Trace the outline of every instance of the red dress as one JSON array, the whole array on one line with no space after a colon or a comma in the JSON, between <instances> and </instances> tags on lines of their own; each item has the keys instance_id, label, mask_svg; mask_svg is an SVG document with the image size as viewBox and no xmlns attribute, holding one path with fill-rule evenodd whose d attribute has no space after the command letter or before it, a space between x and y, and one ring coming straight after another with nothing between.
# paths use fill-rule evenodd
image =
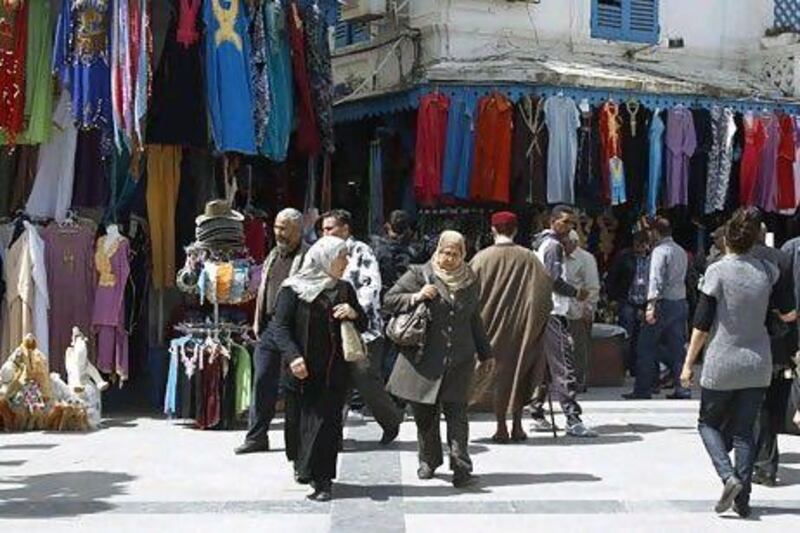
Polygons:
<instances>
[{"instance_id":1,"label":"red dress","mask_svg":"<svg viewBox=\"0 0 800 533\"><path fill-rule=\"evenodd\" d=\"M754 194L758 176L762 150L763 150L766 139L766 133L763 122L751 114L747 114L744 119L744 148L740 167L740 204L744 206L753 206L755 201Z\"/></svg>"},{"instance_id":2,"label":"red dress","mask_svg":"<svg viewBox=\"0 0 800 533\"><path fill-rule=\"evenodd\" d=\"M794 122L792 117L782 113L779 117L780 136L778 157L777 164L777 187L778 191L777 206L778 210L792 210L797 207L796 202L794 176L795 148L795 135Z\"/></svg>"},{"instance_id":3,"label":"red dress","mask_svg":"<svg viewBox=\"0 0 800 533\"><path fill-rule=\"evenodd\" d=\"M13 142L16 135L22 132L24 128L25 86L25 77L28 7L26 2L21 2L14 8L0 1L0 130L9 136L9 140Z\"/></svg>"},{"instance_id":4,"label":"red dress","mask_svg":"<svg viewBox=\"0 0 800 533\"><path fill-rule=\"evenodd\" d=\"M415 197L420 204L429 206L434 204L441 194L443 160L445 152L449 106L449 98L443 94L433 93L421 98L418 112L414 183L414 191Z\"/></svg>"},{"instance_id":5,"label":"red dress","mask_svg":"<svg viewBox=\"0 0 800 533\"><path fill-rule=\"evenodd\" d=\"M311 156L319 154L322 150L322 141L320 137L311 89L309 71L306 59L306 46L305 35L302 20L296 3L292 2L288 16L289 38L295 83L298 94L298 104L297 149L300 153Z\"/></svg>"},{"instance_id":6,"label":"red dress","mask_svg":"<svg viewBox=\"0 0 800 533\"><path fill-rule=\"evenodd\" d=\"M513 125L513 104L499 92L481 99L478 103L478 111L475 126L476 133L470 195L473 200L506 203L510 201L511 146Z\"/></svg>"}]
</instances>

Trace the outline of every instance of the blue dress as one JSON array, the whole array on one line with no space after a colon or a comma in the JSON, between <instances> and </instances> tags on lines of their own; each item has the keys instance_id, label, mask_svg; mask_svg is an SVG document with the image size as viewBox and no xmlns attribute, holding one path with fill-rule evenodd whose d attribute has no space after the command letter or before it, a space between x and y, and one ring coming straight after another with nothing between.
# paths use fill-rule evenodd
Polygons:
<instances>
[{"instance_id":1,"label":"blue dress","mask_svg":"<svg viewBox=\"0 0 800 533\"><path fill-rule=\"evenodd\" d=\"M445 151L442 178L442 195L460 199L469 199L470 193L470 181L475 139L475 131L474 124L477 99L472 93L457 95L451 101L447 129L448 133Z\"/></svg>"},{"instance_id":2,"label":"blue dress","mask_svg":"<svg viewBox=\"0 0 800 533\"><path fill-rule=\"evenodd\" d=\"M75 124L78 129L109 129L111 125L111 77L109 60L110 50L111 0L83 0L79 3L72 0L62 0L56 32L53 68L65 88L69 90L71 97L71 106Z\"/></svg>"},{"instance_id":3,"label":"blue dress","mask_svg":"<svg viewBox=\"0 0 800 533\"><path fill-rule=\"evenodd\" d=\"M270 2L265 5L264 9L265 25L267 33L268 69L269 86L271 91L271 111L267 127L266 137L261 149L262 154L274 161L279 162L286 161L294 113L293 83L291 53L288 37L286 12L279 2Z\"/></svg>"},{"instance_id":4,"label":"blue dress","mask_svg":"<svg viewBox=\"0 0 800 533\"><path fill-rule=\"evenodd\" d=\"M654 113L649 132L649 141L650 145L649 164L647 195L647 213L651 216L656 216L658 205L658 200L662 179L663 137L665 130L665 125L658 113Z\"/></svg>"},{"instance_id":5,"label":"blue dress","mask_svg":"<svg viewBox=\"0 0 800 533\"><path fill-rule=\"evenodd\" d=\"M216 148L220 152L233 151L251 155L256 153L255 124L249 60L250 54L250 43L247 29L248 24L242 0L205 0L204 5L204 19L207 30L206 37L206 73L208 108L212 125L212 134Z\"/></svg>"}]
</instances>

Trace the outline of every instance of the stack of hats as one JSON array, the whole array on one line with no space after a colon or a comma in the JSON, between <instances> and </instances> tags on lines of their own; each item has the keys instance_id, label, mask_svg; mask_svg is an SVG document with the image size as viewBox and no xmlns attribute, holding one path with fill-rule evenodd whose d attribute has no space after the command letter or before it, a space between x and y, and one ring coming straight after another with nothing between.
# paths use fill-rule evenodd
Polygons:
<instances>
[{"instance_id":1,"label":"stack of hats","mask_svg":"<svg viewBox=\"0 0 800 533\"><path fill-rule=\"evenodd\" d=\"M244 218L242 214L233 210L225 200L215 200L207 203L203 214L196 218L196 246L201 248L215 250L235 250L244 248L245 244L244 226L243 224Z\"/></svg>"}]
</instances>

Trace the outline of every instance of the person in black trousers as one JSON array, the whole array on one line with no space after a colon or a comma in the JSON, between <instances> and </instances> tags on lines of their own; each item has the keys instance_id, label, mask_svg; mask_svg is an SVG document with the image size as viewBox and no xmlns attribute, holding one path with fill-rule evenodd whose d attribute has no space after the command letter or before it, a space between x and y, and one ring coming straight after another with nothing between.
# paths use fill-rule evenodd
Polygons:
<instances>
[{"instance_id":1,"label":"person in black trousers","mask_svg":"<svg viewBox=\"0 0 800 533\"><path fill-rule=\"evenodd\" d=\"M367 329L368 320L351 285L342 280L348 261L345 240L330 236L321 238L308 250L302 271L288 279L280 290L271 329L282 357L286 387L285 441L287 458L294 463L295 479L302 484L311 484L313 491L307 498L316 501L329 501L332 497L332 482L336 475L337 461L343 428L343 408L348 389L348 364L344 358L341 330L343 321L351 321L359 333Z\"/></svg>"},{"instance_id":2,"label":"person in black trousers","mask_svg":"<svg viewBox=\"0 0 800 533\"><path fill-rule=\"evenodd\" d=\"M274 230L276 245L265 260L257 298L254 331L259 338L254 355L254 381L253 398L249 409L248 429L244 443L235 449L236 455L268 451L270 447L268 435L269 426L275 414L275 407L279 391L280 365L280 355L273 336L268 326L274 314L278 293L285 280L299 271L308 247L302 240L302 214L295 209L289 208L278 213L274 223Z\"/></svg>"}]
</instances>

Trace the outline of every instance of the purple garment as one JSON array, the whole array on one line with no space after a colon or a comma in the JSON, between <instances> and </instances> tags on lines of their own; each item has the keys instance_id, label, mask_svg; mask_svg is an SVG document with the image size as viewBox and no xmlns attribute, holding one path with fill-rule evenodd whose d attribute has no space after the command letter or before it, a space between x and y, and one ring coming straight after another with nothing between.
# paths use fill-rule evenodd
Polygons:
<instances>
[{"instance_id":1,"label":"purple garment","mask_svg":"<svg viewBox=\"0 0 800 533\"><path fill-rule=\"evenodd\" d=\"M764 124L765 138L764 146L761 152L761 157L753 199L755 205L767 212L777 212L777 164L780 142L780 128L778 118L772 114L756 117Z\"/></svg>"},{"instance_id":2,"label":"purple garment","mask_svg":"<svg viewBox=\"0 0 800 533\"><path fill-rule=\"evenodd\" d=\"M667 118L667 129L665 141L666 151L666 161L667 207L673 207L679 205L688 205L688 190L689 162L697 147L697 141L693 117L691 111L684 107L677 107L668 111Z\"/></svg>"},{"instance_id":3,"label":"purple garment","mask_svg":"<svg viewBox=\"0 0 800 533\"><path fill-rule=\"evenodd\" d=\"M92 208L104 207L108 204L109 196L109 169L103 154L101 146L102 140L102 132L98 130L79 131L76 151L72 206Z\"/></svg>"},{"instance_id":4,"label":"purple garment","mask_svg":"<svg viewBox=\"0 0 800 533\"><path fill-rule=\"evenodd\" d=\"M83 227L60 228L57 224L52 224L42 231L42 236L45 243L45 260L50 298L49 322L49 362L50 370L66 376L64 361L65 351L71 343L73 325L79 327L83 333L88 335L91 331L94 296L95 277L94 272L94 235L91 229Z\"/></svg>"},{"instance_id":5,"label":"purple garment","mask_svg":"<svg viewBox=\"0 0 800 533\"><path fill-rule=\"evenodd\" d=\"M99 369L103 372L111 374L117 374L121 380L126 380L129 375L127 333L125 329L125 290L130 271L129 255L130 249L128 239L122 239L110 258L111 270L115 277L114 284L110 286L103 286L102 274L98 267L98 283L95 295L92 323L98 334L98 352L97 359ZM96 257L103 253L105 236L98 240Z\"/></svg>"}]
</instances>

